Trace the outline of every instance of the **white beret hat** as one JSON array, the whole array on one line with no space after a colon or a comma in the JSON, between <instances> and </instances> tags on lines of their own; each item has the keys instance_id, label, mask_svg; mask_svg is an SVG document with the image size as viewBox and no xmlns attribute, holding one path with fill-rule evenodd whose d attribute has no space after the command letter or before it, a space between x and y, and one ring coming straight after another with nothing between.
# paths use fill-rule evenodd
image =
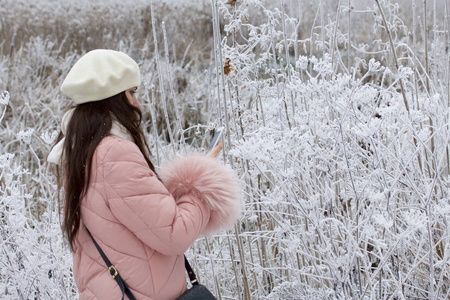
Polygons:
<instances>
[{"instance_id":1,"label":"white beret hat","mask_svg":"<svg viewBox=\"0 0 450 300\"><path fill-rule=\"evenodd\" d=\"M60 90L77 104L102 100L113 96L133 87L140 85L140 77L139 68L136 62L125 53L117 51L101 49L97 49L89 52L80 58L71 69L65 79Z\"/></svg>"}]
</instances>

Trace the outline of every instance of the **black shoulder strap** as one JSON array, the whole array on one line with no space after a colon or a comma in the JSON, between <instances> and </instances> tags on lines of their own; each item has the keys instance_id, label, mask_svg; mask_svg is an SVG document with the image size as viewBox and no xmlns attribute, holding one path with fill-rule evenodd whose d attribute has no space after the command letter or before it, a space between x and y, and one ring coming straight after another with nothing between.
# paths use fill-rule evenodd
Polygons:
<instances>
[{"instance_id":1,"label":"black shoulder strap","mask_svg":"<svg viewBox=\"0 0 450 300\"><path fill-rule=\"evenodd\" d=\"M85 227L88 233L97 249L105 263L108 268L108 271L114 280L116 281L120 288L122 292L122 300L124 299L124 293L131 300L136 300L136 299L126 284L120 276L118 272L114 266L109 260L95 240L89 230Z\"/></svg>"},{"instance_id":2,"label":"black shoulder strap","mask_svg":"<svg viewBox=\"0 0 450 300\"><path fill-rule=\"evenodd\" d=\"M189 277L190 281L192 285L198 285L199 283L198 279L196 275L190 265L186 257L187 256L184 256L185 262L185 267Z\"/></svg>"},{"instance_id":3,"label":"black shoulder strap","mask_svg":"<svg viewBox=\"0 0 450 300\"><path fill-rule=\"evenodd\" d=\"M124 295L125 293L130 300L136 300L136 299L124 281L120 276L118 272L114 266L109 260L95 240L90 232L87 227L85 227L94 244L108 268L108 271L113 278L119 286L122 292L122 300L124 299ZM185 261L185 267L192 285L198 285L199 283L198 279L195 273L189 263L185 255L184 257Z\"/></svg>"}]
</instances>

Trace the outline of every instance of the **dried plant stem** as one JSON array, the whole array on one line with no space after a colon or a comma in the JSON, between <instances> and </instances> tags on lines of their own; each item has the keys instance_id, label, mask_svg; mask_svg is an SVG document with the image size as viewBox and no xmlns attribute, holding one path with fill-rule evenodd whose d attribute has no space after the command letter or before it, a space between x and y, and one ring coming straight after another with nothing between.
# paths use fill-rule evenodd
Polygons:
<instances>
[{"instance_id":1,"label":"dried plant stem","mask_svg":"<svg viewBox=\"0 0 450 300\"><path fill-rule=\"evenodd\" d=\"M218 299L221 300L222 298L220 287L218 282L217 277L215 273L215 266L213 258L211 254L212 253L211 250L210 244L207 238L205 236L205 245L206 245L209 256L209 258L211 265L211 270L213 274L213 277L215 285L216 294L218 295Z\"/></svg>"},{"instance_id":2,"label":"dried plant stem","mask_svg":"<svg viewBox=\"0 0 450 300\"><path fill-rule=\"evenodd\" d=\"M9 66L8 70L7 68L5 83L6 82L5 86L5 90L8 91L9 89L9 79L12 66L13 63L13 59L14 49L16 41L16 33L14 33L14 34L11 41L9 55L7 62ZM3 114L2 118L0 118L0 123L3 118L4 114L6 110L6 106L5 105L5 110Z\"/></svg>"},{"instance_id":3,"label":"dried plant stem","mask_svg":"<svg viewBox=\"0 0 450 300\"><path fill-rule=\"evenodd\" d=\"M241 134L241 138L244 140L245 140L244 133L244 127L242 119L242 114L243 114L242 110L240 97L238 85L235 78L234 80L233 78L234 84L233 83L234 88L237 107L236 109L237 111L239 126ZM230 98L230 103L232 106L232 102ZM237 129L238 127L236 124L235 127ZM235 114L233 114L234 116L234 118L236 118ZM236 129L236 134L238 132L237 130ZM232 109L233 111L233 107L231 107Z\"/></svg>"},{"instance_id":4,"label":"dried plant stem","mask_svg":"<svg viewBox=\"0 0 450 300\"><path fill-rule=\"evenodd\" d=\"M294 33L295 37L294 48L294 57L296 63L299 57L299 30L301 23L301 14L302 13L298 12L298 21L296 27L295 25ZM300 69L296 66L298 65L294 64L295 70L300 73Z\"/></svg>"},{"instance_id":5,"label":"dried plant stem","mask_svg":"<svg viewBox=\"0 0 450 300\"><path fill-rule=\"evenodd\" d=\"M242 244L242 238L240 235L240 230L239 225L235 224L235 235L237 243L238 251L241 264L242 276L243 285L244 293L244 299L249 300L251 299L251 296L248 282L246 266L246 261Z\"/></svg>"},{"instance_id":6,"label":"dried plant stem","mask_svg":"<svg viewBox=\"0 0 450 300\"><path fill-rule=\"evenodd\" d=\"M255 254L254 256L252 248L253 243L250 237L251 236L247 236L247 240L246 242L248 246L248 252L250 257L250 261L251 265L255 265L255 259L254 261ZM261 287L256 272L252 272L253 281L254 281L256 290L260 290Z\"/></svg>"},{"instance_id":7,"label":"dried plant stem","mask_svg":"<svg viewBox=\"0 0 450 300\"><path fill-rule=\"evenodd\" d=\"M439 29L437 25L437 19L436 4L436 0L433 0L433 41L434 39L433 48L433 56L436 61L437 55L437 49L438 33ZM432 76L430 73L430 77L433 79L436 79L437 69L438 68L433 68L433 72Z\"/></svg>"},{"instance_id":8,"label":"dried plant stem","mask_svg":"<svg viewBox=\"0 0 450 300\"><path fill-rule=\"evenodd\" d=\"M337 30L339 22L340 12L341 4L341 0L339 0L337 7L337 9L335 23L333 31L332 40L330 41L331 55L331 66L334 71L334 58L336 45L336 40Z\"/></svg>"},{"instance_id":9,"label":"dried plant stem","mask_svg":"<svg viewBox=\"0 0 450 300\"><path fill-rule=\"evenodd\" d=\"M447 52L449 52L450 50L450 16L449 18L450 10L450 0L445 1L445 19L444 23L445 31L446 35L445 36L446 43L444 44L448 45ZM447 55L447 110L450 106L450 55Z\"/></svg>"},{"instance_id":10,"label":"dried plant stem","mask_svg":"<svg viewBox=\"0 0 450 300\"><path fill-rule=\"evenodd\" d=\"M428 46L428 42L427 13L427 0L423 0L423 6L424 36L424 40L425 60L425 71L427 75L426 78L426 89L429 94L430 92L430 82L429 75L430 77L429 66L429 61Z\"/></svg>"},{"instance_id":11,"label":"dried plant stem","mask_svg":"<svg viewBox=\"0 0 450 300\"><path fill-rule=\"evenodd\" d=\"M320 5L319 3L320 11L320 23L321 33L322 51L322 56L326 55L325 54L325 42L326 44L325 38L326 34L325 33L325 28L326 28L324 20L324 16L325 12L324 9L324 5L323 1L325 0L320 0ZM312 56L312 53L311 54Z\"/></svg>"},{"instance_id":12,"label":"dried plant stem","mask_svg":"<svg viewBox=\"0 0 450 300\"><path fill-rule=\"evenodd\" d=\"M429 95L431 93L430 88L430 75L431 77L429 66L428 40L428 35L427 12L427 0L423 0L423 4L424 8L423 8L424 30L424 39L425 61L425 71L427 76L426 77L426 89ZM431 155L434 155L435 151L434 132L433 118L429 117L430 127L430 131L431 139L430 137L431 149ZM433 174L429 171L430 175L428 176L433 177ZM438 170L434 170L435 173ZM434 54L436 54L435 51Z\"/></svg>"},{"instance_id":13,"label":"dried plant stem","mask_svg":"<svg viewBox=\"0 0 450 300\"><path fill-rule=\"evenodd\" d=\"M158 78L163 106L164 114L165 119L173 152L174 156L176 153L175 142L171 126L169 119L166 100L166 96L165 92L163 75L160 62L159 55L158 44L156 32L156 23L154 15L154 0L151 0L151 16L153 35L155 51L155 57L158 73Z\"/></svg>"},{"instance_id":14,"label":"dried plant stem","mask_svg":"<svg viewBox=\"0 0 450 300\"><path fill-rule=\"evenodd\" d=\"M415 99L416 109L419 109L419 103L418 99L419 99L418 93L419 93L418 83L418 79L417 79L419 71L417 66L416 63L417 57L415 56L416 50L416 42L417 44L416 35L416 9L415 0L411 0L412 16L412 46L413 52L412 54L414 59L411 60L413 71L414 69L413 80L414 86L414 90L412 99Z\"/></svg>"},{"instance_id":15,"label":"dried plant stem","mask_svg":"<svg viewBox=\"0 0 450 300\"><path fill-rule=\"evenodd\" d=\"M429 202L426 208L427 216L428 223L427 221L427 226L429 245L429 251L428 255L429 261L429 267L430 271L429 272L430 276L429 283L429 299L434 299L435 276L434 266L433 251L435 248L433 244L432 229L432 223L431 225L432 215L430 206Z\"/></svg>"},{"instance_id":16,"label":"dried plant stem","mask_svg":"<svg viewBox=\"0 0 450 300\"><path fill-rule=\"evenodd\" d=\"M151 116L152 120L152 125L155 139L156 149L156 153L157 163L158 167L161 163L160 154L160 147L158 133L158 127L156 121L155 107L155 103L154 102L156 97L155 92L155 88L151 88L151 97L149 100L149 96L147 92L146 95L148 104L149 102Z\"/></svg>"},{"instance_id":17,"label":"dried plant stem","mask_svg":"<svg viewBox=\"0 0 450 300\"><path fill-rule=\"evenodd\" d=\"M356 201L356 214L355 212L356 218L355 222L356 230L356 245L359 245L360 234L359 233L360 228L359 221L361 204L360 203L360 198L357 192L353 178L352 171L351 171L346 150L346 139L344 135L342 127L342 124L339 120L339 131L341 136L343 153L347 166L350 179L350 180ZM360 259L358 256L356 259L358 274L359 295L361 295L362 291L362 285L360 268Z\"/></svg>"},{"instance_id":18,"label":"dried plant stem","mask_svg":"<svg viewBox=\"0 0 450 300\"><path fill-rule=\"evenodd\" d=\"M313 23L311 27L310 36L310 40L309 55L310 59L313 55L314 51L313 52L315 40L314 39L314 31L316 24L317 19L319 15L319 12L321 12L321 4L319 4ZM309 68L309 73L311 74L313 70L311 69L313 68L312 64L309 64L308 70Z\"/></svg>"},{"instance_id":19,"label":"dried plant stem","mask_svg":"<svg viewBox=\"0 0 450 300\"><path fill-rule=\"evenodd\" d=\"M12 61L13 53L14 53L14 49L16 41L17 33L15 32L12 38L10 46L9 55L9 60Z\"/></svg>"},{"instance_id":20,"label":"dried plant stem","mask_svg":"<svg viewBox=\"0 0 450 300\"><path fill-rule=\"evenodd\" d=\"M241 300L242 299L242 295L240 291L240 278L238 270L238 268L236 265L236 261L234 251L233 243L232 243L229 235L227 235L227 239L229 250L230 257L234 272L235 278L236 290L238 291L237 296L238 294L238 299Z\"/></svg>"},{"instance_id":21,"label":"dried plant stem","mask_svg":"<svg viewBox=\"0 0 450 300\"><path fill-rule=\"evenodd\" d=\"M285 7L284 0L282 0L281 4L282 6L282 15L283 35L285 52L286 62L286 66L288 74L288 80L287 84L284 85L284 89L286 89L286 86L290 86L290 85L292 81L292 70L289 52L289 48L290 46L287 41L287 37L286 18ZM289 92L291 101L291 107L294 125L295 127L295 106L293 93L291 89L289 87ZM290 123L289 124L289 128L291 128Z\"/></svg>"},{"instance_id":22,"label":"dried plant stem","mask_svg":"<svg viewBox=\"0 0 450 300\"><path fill-rule=\"evenodd\" d=\"M278 113L278 118L281 128L283 128L282 115L281 111L282 109L282 101L284 104L284 99L281 98L280 86L279 82L278 73L278 65L276 52L275 48L274 27L274 22L271 16L270 15L268 20L269 24L271 40L271 47L273 59L272 68L272 75L273 75L275 79L276 91L277 109ZM286 115L290 128L289 116L288 118L287 111L286 110Z\"/></svg>"},{"instance_id":23,"label":"dried plant stem","mask_svg":"<svg viewBox=\"0 0 450 300\"><path fill-rule=\"evenodd\" d=\"M450 118L450 110L449 112L450 104L450 55L447 55L447 104L446 102L447 110L447 120L449 120ZM446 45L450 45L450 30L449 5L450 7L449 1L445 1L445 21L444 23L446 28L445 33L446 31ZM450 126L450 122L447 122L447 138L446 143L447 145L446 149L447 173L447 177L450 173L450 145L449 140Z\"/></svg>"},{"instance_id":24,"label":"dried plant stem","mask_svg":"<svg viewBox=\"0 0 450 300\"><path fill-rule=\"evenodd\" d=\"M177 124L180 136L179 138L182 145L186 152L185 141L183 132L183 128L181 122L181 117L179 111L179 106L177 96L174 89L173 82L173 78L171 72L170 64L170 60L168 46L167 35L165 26L165 22L162 22L162 26L164 41L165 54L168 77L169 87L173 98L175 115L176 115L176 124Z\"/></svg>"},{"instance_id":25,"label":"dried plant stem","mask_svg":"<svg viewBox=\"0 0 450 300\"><path fill-rule=\"evenodd\" d=\"M226 100L226 91L225 82L226 84L225 76L223 70L224 66L223 62L222 53L221 39L219 19L219 13L218 9L217 0L211 0L212 2L213 27L214 43L214 51L215 63L217 82L217 95L220 103L220 87L222 87L223 101L223 106L225 118L225 127L226 131L225 134L227 138L228 144L230 147L231 145L230 126L228 110ZM226 160L227 156L227 149L225 144L222 151L224 160ZM229 157L229 161L231 165L233 165L233 161L231 157ZM225 138L222 136L222 140Z\"/></svg>"},{"instance_id":26,"label":"dried plant stem","mask_svg":"<svg viewBox=\"0 0 450 300\"><path fill-rule=\"evenodd\" d=\"M255 95L256 99L255 101L256 111L259 112L260 110L261 114L261 119L264 127L266 127L266 122L264 114L264 109L262 103L260 91L259 87L256 87ZM255 63L253 66L255 74L258 74L258 69ZM256 117L258 119L259 114L257 114ZM257 76L256 78L258 78Z\"/></svg>"},{"instance_id":27,"label":"dried plant stem","mask_svg":"<svg viewBox=\"0 0 450 300\"><path fill-rule=\"evenodd\" d=\"M7 110L7 106L8 107L6 104L3 110L3 112L0 118L0 123L1 123L4 117Z\"/></svg>"},{"instance_id":28,"label":"dried plant stem","mask_svg":"<svg viewBox=\"0 0 450 300\"><path fill-rule=\"evenodd\" d=\"M395 49L395 45L394 45L390 29L389 30L388 24L386 20L386 18L380 4L379 5L379 0L375 0L376 3L379 9L383 22L385 29L389 39L390 47L391 48L394 60L395 68L396 72L398 72L399 68L398 58L397 57ZM410 115L410 111L405 92L403 80L402 78L399 78L399 80L401 91L403 98L405 107L408 113L408 117Z\"/></svg>"}]
</instances>

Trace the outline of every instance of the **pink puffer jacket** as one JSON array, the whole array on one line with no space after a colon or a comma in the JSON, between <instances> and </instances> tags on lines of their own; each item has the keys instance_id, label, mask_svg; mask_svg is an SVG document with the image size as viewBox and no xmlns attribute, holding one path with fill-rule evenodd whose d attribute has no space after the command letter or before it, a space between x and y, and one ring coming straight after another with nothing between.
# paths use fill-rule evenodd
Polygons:
<instances>
[{"instance_id":1,"label":"pink puffer jacket","mask_svg":"<svg viewBox=\"0 0 450 300\"><path fill-rule=\"evenodd\" d=\"M114 265L137 299L174 299L186 291L186 276L183 254L199 235L216 233L220 229L232 227L239 215L241 202L239 190L236 182L231 173L215 159L199 154L177 159L161 169L158 173L164 184L159 180L147 165L137 146L131 142L112 135L103 139L97 148L93 158L91 179L87 193L81 204L81 227L75 242L74 263L74 275L79 291L80 299L121 299L121 292L117 284L109 274L103 261L83 225L88 228L106 255Z\"/></svg>"}]
</instances>

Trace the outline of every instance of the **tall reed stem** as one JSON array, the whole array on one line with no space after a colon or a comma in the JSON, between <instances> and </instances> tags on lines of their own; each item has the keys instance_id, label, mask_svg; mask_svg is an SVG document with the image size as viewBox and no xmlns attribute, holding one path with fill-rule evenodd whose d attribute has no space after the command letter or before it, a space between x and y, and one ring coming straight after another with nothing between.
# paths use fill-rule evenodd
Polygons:
<instances>
[{"instance_id":1,"label":"tall reed stem","mask_svg":"<svg viewBox=\"0 0 450 300\"><path fill-rule=\"evenodd\" d=\"M379 2L379 0L375 0L380 12L386 32L388 36L391 50L393 55L396 73L397 72L399 71L399 62L397 57L396 50L392 37L391 30L390 30L383 11ZM399 78L400 86L403 99L405 107L408 113L408 116L410 116L410 111L406 96L405 88L404 87L403 78Z\"/></svg>"},{"instance_id":2,"label":"tall reed stem","mask_svg":"<svg viewBox=\"0 0 450 300\"><path fill-rule=\"evenodd\" d=\"M151 0L151 18L152 26L155 51L155 57L158 73L158 78L160 89L163 106L164 114L165 119L173 152L174 156L176 153L175 142L171 126L169 119L167 107L167 101L165 92L163 75L160 62L159 55L158 44L156 32L156 23L154 15L154 0Z\"/></svg>"},{"instance_id":3,"label":"tall reed stem","mask_svg":"<svg viewBox=\"0 0 450 300\"><path fill-rule=\"evenodd\" d=\"M186 149L183 130L181 122L181 117L179 111L179 105L176 93L175 92L173 84L173 79L171 71L168 44L165 22L162 22L162 26L164 41L165 54L168 77L169 87L173 98L175 115L176 115L176 123L178 127L178 131L180 136L179 138L183 147L183 148L186 152Z\"/></svg>"},{"instance_id":4,"label":"tall reed stem","mask_svg":"<svg viewBox=\"0 0 450 300\"><path fill-rule=\"evenodd\" d=\"M334 60L336 44L336 39L337 31L339 23L340 14L341 6L341 0L339 0L337 7L335 23L333 32L332 39L330 42L331 54L331 66L334 71Z\"/></svg>"},{"instance_id":5,"label":"tall reed stem","mask_svg":"<svg viewBox=\"0 0 450 300\"><path fill-rule=\"evenodd\" d=\"M215 62L217 82L217 90L218 99L220 99L220 87L222 87L222 94L223 106L225 118L225 126L226 130L225 134L227 138L229 148L231 145L230 124L228 110L226 100L226 83L225 76L223 71L224 65L222 55L222 50L219 17L219 13L218 9L217 0L212 0L213 29L215 40L214 46L215 58ZM225 161L227 157L227 148L225 144L222 153ZM232 166L233 160L229 156L229 161ZM222 136L222 140L225 138Z\"/></svg>"}]
</instances>

